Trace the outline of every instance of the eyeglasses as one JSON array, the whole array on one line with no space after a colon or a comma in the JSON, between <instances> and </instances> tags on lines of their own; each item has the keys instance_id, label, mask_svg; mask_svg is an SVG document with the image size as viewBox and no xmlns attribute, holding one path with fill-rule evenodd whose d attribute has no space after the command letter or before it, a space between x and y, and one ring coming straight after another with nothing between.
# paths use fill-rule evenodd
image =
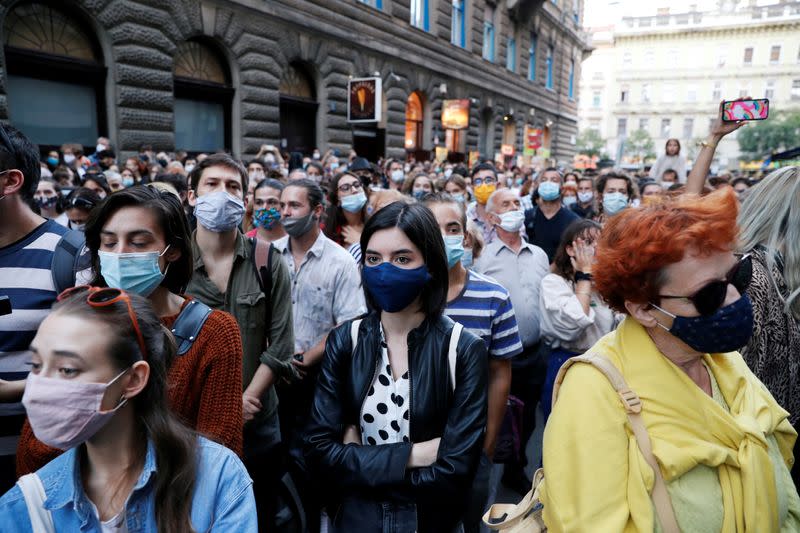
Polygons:
<instances>
[{"instance_id":1,"label":"eyeglasses","mask_svg":"<svg viewBox=\"0 0 800 533\"><path fill-rule=\"evenodd\" d=\"M496 179L492 177L488 177L484 178L479 178L473 179L473 185L477 187L483 184L490 185L496 184Z\"/></svg>"},{"instance_id":2,"label":"eyeglasses","mask_svg":"<svg viewBox=\"0 0 800 533\"><path fill-rule=\"evenodd\" d=\"M701 288L691 296L657 295L661 298L672 299L685 299L691 302L700 314L706 316L712 314L722 306L726 298L728 284L733 285L741 295L748 287L752 277L752 254L744 254L726 275L725 279L712 281Z\"/></svg>"},{"instance_id":3,"label":"eyeglasses","mask_svg":"<svg viewBox=\"0 0 800 533\"><path fill-rule=\"evenodd\" d=\"M65 290L58 295L57 301L60 302L82 292L87 292L87 302L91 307L96 308L108 307L120 301L124 302L127 306L128 313L132 323L142 355L144 359L148 359L148 353L129 295L124 291L120 289L107 287L93 287L86 285L79 285Z\"/></svg>"},{"instance_id":4,"label":"eyeglasses","mask_svg":"<svg viewBox=\"0 0 800 533\"><path fill-rule=\"evenodd\" d=\"M364 189L360 182L354 182L350 184L345 184L338 186L338 191L342 193L348 193L352 191L350 190L357 191Z\"/></svg>"}]
</instances>

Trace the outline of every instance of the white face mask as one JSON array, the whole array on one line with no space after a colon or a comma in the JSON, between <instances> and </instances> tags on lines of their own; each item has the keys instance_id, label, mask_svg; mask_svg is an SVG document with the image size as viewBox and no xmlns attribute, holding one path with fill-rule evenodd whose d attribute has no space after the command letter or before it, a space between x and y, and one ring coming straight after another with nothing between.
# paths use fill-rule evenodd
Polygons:
<instances>
[{"instance_id":1,"label":"white face mask","mask_svg":"<svg viewBox=\"0 0 800 533\"><path fill-rule=\"evenodd\" d=\"M64 154L64 156L63 158L65 163L69 165L70 164L72 164L75 160L75 156L72 154Z\"/></svg>"},{"instance_id":2,"label":"white face mask","mask_svg":"<svg viewBox=\"0 0 800 533\"><path fill-rule=\"evenodd\" d=\"M271 164L275 163L275 156L271 153L269 153L265 155L264 159L266 163Z\"/></svg>"},{"instance_id":3,"label":"white face mask","mask_svg":"<svg viewBox=\"0 0 800 533\"><path fill-rule=\"evenodd\" d=\"M522 210L514 210L499 215L500 220L500 224L498 224L502 229L508 232L517 232L523 227L525 215Z\"/></svg>"},{"instance_id":4,"label":"white face mask","mask_svg":"<svg viewBox=\"0 0 800 533\"><path fill-rule=\"evenodd\" d=\"M185 167L186 172L189 173L195 168L195 165L193 164L187 164Z\"/></svg>"},{"instance_id":5,"label":"white face mask","mask_svg":"<svg viewBox=\"0 0 800 533\"><path fill-rule=\"evenodd\" d=\"M106 146L102 144L97 144L96 147L96 152L100 152L106 150Z\"/></svg>"},{"instance_id":6,"label":"white face mask","mask_svg":"<svg viewBox=\"0 0 800 533\"><path fill-rule=\"evenodd\" d=\"M594 195L592 191L580 191L582 192L578 192L577 197L578 195L578 200L582 203L586 203L592 200Z\"/></svg>"}]
</instances>

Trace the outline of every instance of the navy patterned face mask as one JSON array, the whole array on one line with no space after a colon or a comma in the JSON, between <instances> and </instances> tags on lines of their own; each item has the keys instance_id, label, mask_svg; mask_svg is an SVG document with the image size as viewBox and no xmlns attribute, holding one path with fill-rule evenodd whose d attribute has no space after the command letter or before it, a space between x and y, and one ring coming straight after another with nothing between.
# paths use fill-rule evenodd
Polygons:
<instances>
[{"instance_id":1,"label":"navy patterned face mask","mask_svg":"<svg viewBox=\"0 0 800 533\"><path fill-rule=\"evenodd\" d=\"M658 322L658 325L697 351L703 353L723 353L737 350L746 345L752 335L753 325L753 316L752 303L747 295L743 294L738 300L731 304L720 308L712 314L703 316L691 317L677 316L654 304L650 305L674 318L672 328L667 328Z\"/></svg>"}]
</instances>

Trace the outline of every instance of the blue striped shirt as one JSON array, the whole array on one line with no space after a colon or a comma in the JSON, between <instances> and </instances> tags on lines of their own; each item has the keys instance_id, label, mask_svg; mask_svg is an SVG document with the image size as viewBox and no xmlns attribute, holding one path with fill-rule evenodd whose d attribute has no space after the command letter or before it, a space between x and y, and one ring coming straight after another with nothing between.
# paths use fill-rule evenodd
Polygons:
<instances>
[{"instance_id":1,"label":"blue striped shirt","mask_svg":"<svg viewBox=\"0 0 800 533\"><path fill-rule=\"evenodd\" d=\"M10 315L0 316L0 379L11 380L25 379L29 370L29 347L42 320L48 315L57 295L51 272L53 253L61 237L68 229L52 220L48 220L22 239L8 246L0 248L0 295L10 296L12 311ZM6 429L0 431L0 455L14 454L19 427L16 421L25 411L20 403L0 403L0 426Z\"/></svg>"},{"instance_id":2,"label":"blue striped shirt","mask_svg":"<svg viewBox=\"0 0 800 533\"><path fill-rule=\"evenodd\" d=\"M453 320L463 325L466 329L482 338L492 359L509 359L524 351L519 335L515 314L508 292L492 279L468 270L468 277L462 292L453 300L447 303L445 314Z\"/></svg>"}]
</instances>

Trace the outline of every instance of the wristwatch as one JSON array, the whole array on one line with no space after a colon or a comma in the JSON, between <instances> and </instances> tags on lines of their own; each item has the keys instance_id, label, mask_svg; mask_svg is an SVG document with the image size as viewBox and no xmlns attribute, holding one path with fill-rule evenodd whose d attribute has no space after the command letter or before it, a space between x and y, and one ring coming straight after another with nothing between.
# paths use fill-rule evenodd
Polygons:
<instances>
[{"instance_id":1,"label":"wristwatch","mask_svg":"<svg viewBox=\"0 0 800 533\"><path fill-rule=\"evenodd\" d=\"M717 147L717 143L712 141L704 140L697 142L697 146L703 148L709 148L714 149Z\"/></svg>"},{"instance_id":2,"label":"wristwatch","mask_svg":"<svg viewBox=\"0 0 800 533\"><path fill-rule=\"evenodd\" d=\"M580 271L576 271L574 277L575 282L582 281L593 281L593 277L591 273L587 273Z\"/></svg>"}]
</instances>

